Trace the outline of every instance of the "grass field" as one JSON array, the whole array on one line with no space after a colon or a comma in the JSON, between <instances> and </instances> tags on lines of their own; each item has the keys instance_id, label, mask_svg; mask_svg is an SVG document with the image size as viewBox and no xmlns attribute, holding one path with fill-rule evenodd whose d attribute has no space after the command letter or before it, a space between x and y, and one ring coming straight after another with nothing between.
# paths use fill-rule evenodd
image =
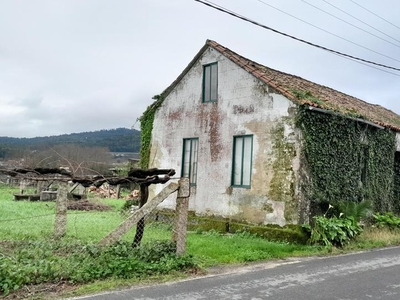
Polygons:
<instances>
[{"instance_id":1,"label":"grass field","mask_svg":"<svg viewBox=\"0 0 400 300\"><path fill-rule=\"evenodd\" d=\"M199 259L206 266L222 263L235 263L274 258L281 258L297 254L314 253L319 252L319 247L294 245L283 243L272 243L264 239L245 234L223 235L213 232L200 234L193 232L188 232L187 251ZM55 202L43 202L13 201L13 196L18 190L2 186L0 190L0 222L2 230L0 232L0 240L45 240L51 238L54 230L55 208ZM120 210L125 200L111 199L91 199L109 205L112 209L108 211L68 211L67 232L65 238L81 241L85 243L96 243L107 234L114 229L126 218L126 214L122 214ZM146 227L143 242L158 240L167 240L171 238L172 232L172 224L151 224ZM132 241L135 233L135 227L123 237L123 241Z\"/></svg>"},{"instance_id":2,"label":"grass field","mask_svg":"<svg viewBox=\"0 0 400 300\"><path fill-rule=\"evenodd\" d=\"M0 189L0 225L2 229L0 232L0 240L9 240L44 239L51 237L54 230L55 210L55 202L47 202L13 201L13 194L19 191L15 188L7 188L3 186ZM91 199L92 202L99 202L110 206L112 210L106 211L80 211L72 210L68 211L67 230L66 237L88 242L96 243L108 233L119 225L126 218L126 214L122 214L120 210L125 200L113 199ZM149 236L158 239L165 235L163 231L150 226L146 232L145 239ZM132 240L135 233L132 229L124 238L124 240Z\"/></svg>"},{"instance_id":3,"label":"grass field","mask_svg":"<svg viewBox=\"0 0 400 300\"><path fill-rule=\"evenodd\" d=\"M79 290L74 289L74 294L83 294L154 278L160 279L181 277L189 269L200 269L217 265L276 259L297 256L324 255L333 252L339 253L354 250L400 244L400 233L391 230L368 228L355 240L342 249L329 249L321 246L301 245L279 242L272 242L245 232L234 234L221 234L213 231L207 232L187 232L187 256L175 257L169 242L172 234L172 224L149 223L146 227L142 244L143 248L133 250L130 246L135 233L135 227L122 237L122 242L109 248L100 248L95 244L120 224L128 215L120 212L125 200L109 199L90 199L107 205L112 209L105 211L68 211L67 233L60 241L53 238L55 211L55 202L45 202L13 201L13 194L19 190L0 185L0 292L21 291L20 287L28 284L33 285L62 282L79 284ZM31 299L41 299L47 296L42 293L34 294ZM20 297L29 299L30 295L24 294ZM28 290L33 291L32 285Z\"/></svg>"}]
</instances>

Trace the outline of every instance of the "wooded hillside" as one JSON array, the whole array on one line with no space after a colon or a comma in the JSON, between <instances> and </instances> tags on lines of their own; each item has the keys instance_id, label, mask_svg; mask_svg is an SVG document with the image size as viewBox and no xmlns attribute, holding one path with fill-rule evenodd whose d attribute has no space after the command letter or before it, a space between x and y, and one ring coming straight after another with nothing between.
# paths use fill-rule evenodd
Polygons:
<instances>
[{"instance_id":1,"label":"wooded hillside","mask_svg":"<svg viewBox=\"0 0 400 300\"><path fill-rule=\"evenodd\" d=\"M28 138L0 137L0 158L3 158L15 151L20 151L24 149L35 149L39 150L45 148L52 147L56 145L69 144L73 144L86 147L103 147L107 148L112 152L139 152L140 144L140 131L124 128L118 128L116 129L95 131L91 132L87 132L67 134L56 136L51 136Z\"/></svg>"}]
</instances>

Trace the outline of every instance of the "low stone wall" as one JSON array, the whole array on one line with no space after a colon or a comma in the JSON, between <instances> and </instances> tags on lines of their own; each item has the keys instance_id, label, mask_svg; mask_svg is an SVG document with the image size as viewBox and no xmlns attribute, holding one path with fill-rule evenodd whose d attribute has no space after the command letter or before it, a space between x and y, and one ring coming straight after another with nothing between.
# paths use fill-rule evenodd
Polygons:
<instances>
[{"instance_id":1,"label":"low stone wall","mask_svg":"<svg viewBox=\"0 0 400 300\"><path fill-rule=\"evenodd\" d=\"M55 191L42 191L40 194L40 201L55 201L57 198L57 192Z\"/></svg>"},{"instance_id":2,"label":"low stone wall","mask_svg":"<svg viewBox=\"0 0 400 300\"><path fill-rule=\"evenodd\" d=\"M278 241L295 243L300 244L306 244L310 236L310 232L308 232L300 225L290 225L280 226L275 224L263 225L235 222L231 220L222 218L204 217L196 216L192 211L188 217L188 230L193 231L200 231L198 232L214 230L223 233L230 233L247 232L251 234L255 234L266 239L273 241ZM174 217L174 212L166 210L160 210L156 213L152 214L152 220L167 223L171 223Z\"/></svg>"}]
</instances>

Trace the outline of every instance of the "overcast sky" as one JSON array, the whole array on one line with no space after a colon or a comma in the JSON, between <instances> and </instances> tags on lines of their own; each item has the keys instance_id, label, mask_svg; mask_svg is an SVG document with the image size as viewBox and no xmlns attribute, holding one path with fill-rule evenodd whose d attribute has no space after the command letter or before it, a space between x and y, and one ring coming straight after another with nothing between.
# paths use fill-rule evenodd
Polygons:
<instances>
[{"instance_id":1,"label":"overcast sky","mask_svg":"<svg viewBox=\"0 0 400 300\"><path fill-rule=\"evenodd\" d=\"M192 0L56 0L1 0L0 5L0 136L25 137L45 136L134 126L137 119L152 101L152 96L160 93L171 84L205 43L206 39L211 39L248 58L270 67L331 87L369 102L382 105L400 114L400 72L388 69L384 72L287 38L219 12ZM305 40L342 52L400 69L400 1L388 0L338 0L334 1L314 0L214 0L213 2L263 24Z\"/></svg>"}]
</instances>

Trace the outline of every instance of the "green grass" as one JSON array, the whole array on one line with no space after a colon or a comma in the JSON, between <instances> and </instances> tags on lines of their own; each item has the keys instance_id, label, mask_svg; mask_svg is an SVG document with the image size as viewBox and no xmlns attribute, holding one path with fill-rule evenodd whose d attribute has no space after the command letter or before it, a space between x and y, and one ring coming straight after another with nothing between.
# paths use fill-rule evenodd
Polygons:
<instances>
[{"instance_id":1,"label":"green grass","mask_svg":"<svg viewBox=\"0 0 400 300\"><path fill-rule=\"evenodd\" d=\"M205 267L217 264L237 263L299 255L318 253L319 247L295 245L283 243L270 242L264 239L247 234L221 235L213 232L200 234L193 232L188 232L187 241L187 252L197 258ZM13 194L19 190L2 187L0 191L0 201L1 205L0 220L2 227L0 234L0 240L24 240L28 239L45 240L52 235L54 228L54 221L55 207L54 202L45 202L13 201ZM126 219L127 214L121 214L120 209L124 204L124 200L114 199L92 199L89 201L99 201L112 207L111 211L95 212L68 211L67 230L65 238L95 244ZM167 240L171 238L172 232L172 224L161 224L153 223L146 226L145 234L143 239L144 243L154 240ZM133 241L135 233L135 227L122 237L124 241Z\"/></svg>"},{"instance_id":2,"label":"green grass","mask_svg":"<svg viewBox=\"0 0 400 300\"><path fill-rule=\"evenodd\" d=\"M297 245L286 243L272 242L246 233L230 235L222 235L215 232L205 232L201 234L194 232L188 232L187 239L187 252L195 257L205 267L219 264L240 263L252 261L284 258L290 256L299 256L326 253L326 249L316 246ZM54 226L55 202L43 202L13 201L13 194L18 193L19 189L0 186L0 225L2 229L0 233L0 241L9 240L13 241L22 240L45 240L52 237ZM92 199L89 201L98 201L112 207L109 211L97 212L68 211L67 231L65 239L80 241L84 243L96 243L125 220L127 214L122 214L120 210L125 200L115 199ZM153 223L146 226L143 242L158 240L170 240L172 233L172 224L161 224ZM379 233L372 237L370 232L366 231L353 243L346 248L356 247L365 248L400 243L400 239L393 238L384 240L378 239ZM135 227L123 236L123 241L132 242L136 231Z\"/></svg>"},{"instance_id":3,"label":"green grass","mask_svg":"<svg viewBox=\"0 0 400 300\"><path fill-rule=\"evenodd\" d=\"M199 258L204 266L207 267L219 264L223 264L240 263L254 261L276 259L280 259L288 257L320 254L325 251L319 246L299 245L281 242L272 242L260 237L245 233L224 235L214 232L206 232L201 234L189 233L187 243L187 251Z\"/></svg>"},{"instance_id":4,"label":"green grass","mask_svg":"<svg viewBox=\"0 0 400 300\"><path fill-rule=\"evenodd\" d=\"M33 239L50 235L53 231L55 211L55 206L53 202L40 202L18 201L13 201L13 194L19 192L19 190L15 188L8 188L0 187L0 225L1 229L0 234L0 240L8 240Z\"/></svg>"},{"instance_id":5,"label":"green grass","mask_svg":"<svg viewBox=\"0 0 400 300\"><path fill-rule=\"evenodd\" d=\"M0 240L46 239L52 235L54 230L55 210L55 202L49 202L13 201L13 194L19 192L19 188L12 188L0 186L0 224L1 228L0 235ZM127 215L120 212L120 209L124 203L124 200L116 199L92 199L89 201L98 201L110 206L111 210L102 212L96 211L84 212L86 211L68 211L67 228L66 238L72 238L83 241L95 243L99 241L126 219ZM166 229L169 226L148 226L145 231L144 240L167 239L171 237L171 229L168 236ZM126 241L132 241L135 234L135 229L133 229L122 238Z\"/></svg>"},{"instance_id":6,"label":"green grass","mask_svg":"<svg viewBox=\"0 0 400 300\"><path fill-rule=\"evenodd\" d=\"M333 250L319 246L301 245L279 242L272 242L265 239L248 233L222 234L215 232L187 232L187 252L189 256L181 261L170 260L163 265L150 265L151 272L127 278L110 274L106 275L92 273L101 254L105 262L118 261L120 267L130 268L119 254L132 252L130 245L135 234L135 227L123 236L123 244L117 246L112 254L102 253L95 244L127 218L127 214L119 212L125 200L109 199L89 199L109 205L112 210L99 212L68 211L67 233L60 241L53 240L55 206L54 202L13 201L13 193L19 193L18 189L0 186L0 254L0 265L4 258L10 259L4 263L18 274L26 272L25 267L39 270L42 277L38 277L36 282L45 281L52 276L51 271L66 275L62 272L70 272L84 284L76 294L113 288L144 280L158 280L183 277L184 273L166 267L179 263L189 266L193 263L203 268L224 264L237 264L255 261L261 261L298 256L325 255ZM377 229L367 229L354 241L342 249L332 251L340 253L348 251L400 244L400 231ZM142 245L156 245L153 241L167 241L171 239L172 231L172 224L152 223L147 224ZM147 249L146 255L153 255L151 249ZM162 247L157 253L163 253ZM0 285L2 280L0 267ZM99 280L93 280L99 276ZM142 262L137 262L142 266Z\"/></svg>"}]
</instances>

